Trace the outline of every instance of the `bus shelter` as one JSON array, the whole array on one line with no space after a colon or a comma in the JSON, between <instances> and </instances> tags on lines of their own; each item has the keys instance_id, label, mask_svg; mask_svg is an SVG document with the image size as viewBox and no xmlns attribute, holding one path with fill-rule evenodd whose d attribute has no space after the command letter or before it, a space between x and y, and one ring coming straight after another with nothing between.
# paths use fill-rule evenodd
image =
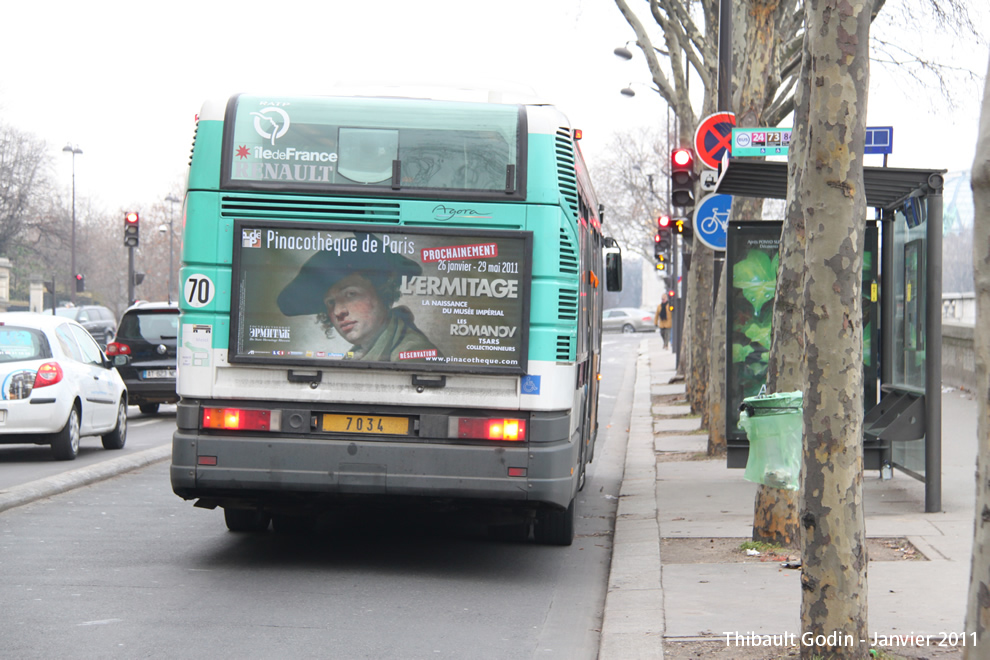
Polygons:
<instances>
[{"instance_id":1,"label":"bus shelter","mask_svg":"<svg viewBox=\"0 0 990 660\"><path fill-rule=\"evenodd\" d=\"M925 512L941 511L941 321L943 196L944 170L863 167L867 206L876 209L875 219L867 222L864 256L864 469L879 469L884 477L893 467L925 483ZM744 397L757 395L764 379L769 351L769 334L759 332L759 322L772 312L772 302L734 292L734 274L757 278L760 272L772 272L773 287L776 280L776 252L782 222L730 222L727 229L726 265L727 271L726 409L727 463L730 468L746 466L749 445L744 432L738 426L739 405ZM763 198L787 199L787 162L729 159L720 169L716 193ZM733 324L750 323L742 334L733 334Z\"/></svg>"}]
</instances>

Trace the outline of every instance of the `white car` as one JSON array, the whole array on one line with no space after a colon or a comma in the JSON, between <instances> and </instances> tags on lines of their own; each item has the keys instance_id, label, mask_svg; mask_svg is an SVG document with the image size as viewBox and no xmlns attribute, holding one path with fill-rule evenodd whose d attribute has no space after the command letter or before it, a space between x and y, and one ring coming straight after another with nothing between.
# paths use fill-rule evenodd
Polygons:
<instances>
[{"instance_id":1,"label":"white car","mask_svg":"<svg viewBox=\"0 0 990 660\"><path fill-rule=\"evenodd\" d=\"M81 436L100 435L105 449L121 449L125 446L127 427L127 392L121 377L89 333L77 322L58 316L22 312L0 313L0 444L50 444L54 459L72 460L78 455Z\"/></svg>"}]
</instances>

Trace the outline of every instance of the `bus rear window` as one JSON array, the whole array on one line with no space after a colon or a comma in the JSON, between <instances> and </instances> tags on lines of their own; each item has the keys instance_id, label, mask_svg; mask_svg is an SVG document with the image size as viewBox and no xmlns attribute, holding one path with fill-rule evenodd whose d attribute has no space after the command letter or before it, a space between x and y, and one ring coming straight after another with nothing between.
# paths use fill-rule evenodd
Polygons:
<instances>
[{"instance_id":1,"label":"bus rear window","mask_svg":"<svg viewBox=\"0 0 990 660\"><path fill-rule=\"evenodd\" d=\"M430 191L497 194L502 197L522 194L524 152L525 116L520 106L404 99L327 97L303 99L243 96L233 97L226 112L223 163L223 187L230 188L355 192L374 187L376 194L386 191L426 194Z\"/></svg>"}]
</instances>

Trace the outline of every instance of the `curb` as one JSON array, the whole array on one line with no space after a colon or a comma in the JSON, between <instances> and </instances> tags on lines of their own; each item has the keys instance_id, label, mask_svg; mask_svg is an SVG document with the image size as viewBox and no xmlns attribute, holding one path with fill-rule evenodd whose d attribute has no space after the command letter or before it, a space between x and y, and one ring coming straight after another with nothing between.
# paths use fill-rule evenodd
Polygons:
<instances>
[{"instance_id":1,"label":"curb","mask_svg":"<svg viewBox=\"0 0 990 660\"><path fill-rule=\"evenodd\" d=\"M653 444L652 418L650 414L651 380L648 342L643 341L637 363L634 397L616 520L608 587L605 603L598 660L663 659L664 614L659 545L660 538L656 504L656 461Z\"/></svg>"},{"instance_id":2,"label":"curb","mask_svg":"<svg viewBox=\"0 0 990 660\"><path fill-rule=\"evenodd\" d=\"M84 486L161 461L171 456L171 442L164 445L125 456L104 461L97 464L80 468L13 487L0 493L0 512Z\"/></svg>"}]
</instances>

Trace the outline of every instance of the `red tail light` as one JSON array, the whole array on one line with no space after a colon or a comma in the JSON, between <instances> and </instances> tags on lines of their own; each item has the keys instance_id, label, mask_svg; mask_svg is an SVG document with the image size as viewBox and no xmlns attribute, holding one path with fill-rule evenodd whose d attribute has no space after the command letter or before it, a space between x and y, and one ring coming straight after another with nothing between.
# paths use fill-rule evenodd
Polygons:
<instances>
[{"instance_id":1,"label":"red tail light","mask_svg":"<svg viewBox=\"0 0 990 660\"><path fill-rule=\"evenodd\" d=\"M509 418L498 418L494 419L484 418L458 418L458 437L466 439L477 439L503 441L526 441L526 424L525 420Z\"/></svg>"},{"instance_id":2,"label":"red tail light","mask_svg":"<svg viewBox=\"0 0 990 660\"><path fill-rule=\"evenodd\" d=\"M33 387L35 389L55 384L61 381L63 377L63 372L60 366L57 362L49 362L41 365L38 369Z\"/></svg>"},{"instance_id":3,"label":"red tail light","mask_svg":"<svg viewBox=\"0 0 990 660\"><path fill-rule=\"evenodd\" d=\"M129 345L116 342L111 342L107 344L106 353L108 356L123 355L129 355L131 352Z\"/></svg>"},{"instance_id":4,"label":"red tail light","mask_svg":"<svg viewBox=\"0 0 990 660\"><path fill-rule=\"evenodd\" d=\"M202 424L203 428L230 430L245 430L266 431L271 430L272 422L272 410L256 410L229 408L204 408L202 412Z\"/></svg>"}]
</instances>

